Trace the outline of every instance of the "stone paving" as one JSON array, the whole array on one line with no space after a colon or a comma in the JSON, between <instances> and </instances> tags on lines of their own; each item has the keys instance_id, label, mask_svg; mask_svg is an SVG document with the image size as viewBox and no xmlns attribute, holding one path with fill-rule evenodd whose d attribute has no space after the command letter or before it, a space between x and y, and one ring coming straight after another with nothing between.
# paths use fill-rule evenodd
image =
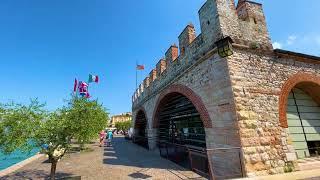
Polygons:
<instances>
[{"instance_id":1,"label":"stone paving","mask_svg":"<svg viewBox=\"0 0 320 180\"><path fill-rule=\"evenodd\" d=\"M159 153L155 151L154 152L150 151L131 143L130 141L126 141L123 137L115 137L113 143L113 147L99 147L97 143L90 145L94 150L93 152L81 153L75 153L67 155L58 165L57 170L57 177L60 178L81 176L81 179L92 179L96 180L101 179L149 179L166 179L170 180L181 179L205 179L191 171L183 169L183 168L165 159L160 158ZM50 170L50 164L46 162L46 158L44 156L13 173L0 179L45 179L48 177Z\"/></svg>"}]
</instances>

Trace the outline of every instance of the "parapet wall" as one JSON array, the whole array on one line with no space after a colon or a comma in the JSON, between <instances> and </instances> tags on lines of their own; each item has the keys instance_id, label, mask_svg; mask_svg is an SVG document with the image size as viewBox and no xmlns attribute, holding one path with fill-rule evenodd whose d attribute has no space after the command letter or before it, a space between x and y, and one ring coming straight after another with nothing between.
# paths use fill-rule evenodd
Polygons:
<instances>
[{"instance_id":1,"label":"parapet wall","mask_svg":"<svg viewBox=\"0 0 320 180\"><path fill-rule=\"evenodd\" d=\"M264 49L272 49L271 43L267 29L265 19L262 8L262 5L254 2L244 0L240 0L236 9L233 1L221 0L208 0L199 11L199 15L202 33L197 36L194 26L191 24L187 25L179 36L179 47L175 45L171 45L165 54L165 59L160 60L155 68L151 70L148 77L143 81L132 97L133 109L134 109L147 100L151 95L156 94L170 84L187 69L197 63L200 59L205 57L209 52L216 48L215 42L229 36L238 44L242 44Z\"/></svg>"}]
</instances>

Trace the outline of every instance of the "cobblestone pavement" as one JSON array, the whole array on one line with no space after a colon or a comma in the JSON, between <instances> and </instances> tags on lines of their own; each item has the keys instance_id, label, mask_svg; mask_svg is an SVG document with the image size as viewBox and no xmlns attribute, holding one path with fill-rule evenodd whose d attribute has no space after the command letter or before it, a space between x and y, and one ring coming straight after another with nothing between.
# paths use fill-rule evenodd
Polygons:
<instances>
[{"instance_id":1,"label":"cobblestone pavement","mask_svg":"<svg viewBox=\"0 0 320 180\"><path fill-rule=\"evenodd\" d=\"M98 144L92 144L93 152L80 153L74 153L67 156L60 162L58 163L57 172L57 177L60 178L71 176L72 177L81 176L81 179L92 179L96 180L101 179L110 179L114 180L123 179L166 179L170 180L181 179L204 179L190 170L186 170L167 160L160 158L159 153L150 151L131 143L132 142L127 141L122 137L115 137L113 141L113 147L99 147ZM13 173L1 178L0 179L43 179L47 178L50 171L50 164L46 162L46 158L42 157Z\"/></svg>"}]
</instances>

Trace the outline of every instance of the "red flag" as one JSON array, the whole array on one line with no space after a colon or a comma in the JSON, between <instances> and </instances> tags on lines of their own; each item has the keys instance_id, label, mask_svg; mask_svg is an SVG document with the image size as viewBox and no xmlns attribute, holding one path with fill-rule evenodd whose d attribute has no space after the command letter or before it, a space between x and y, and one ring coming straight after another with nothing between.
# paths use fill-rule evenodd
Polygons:
<instances>
[{"instance_id":1,"label":"red flag","mask_svg":"<svg viewBox=\"0 0 320 180\"><path fill-rule=\"evenodd\" d=\"M139 70L144 70L145 69L144 65L137 65L136 69Z\"/></svg>"},{"instance_id":2,"label":"red flag","mask_svg":"<svg viewBox=\"0 0 320 180\"><path fill-rule=\"evenodd\" d=\"M76 92L77 91L78 83L77 79L75 79L74 86L74 92Z\"/></svg>"}]
</instances>

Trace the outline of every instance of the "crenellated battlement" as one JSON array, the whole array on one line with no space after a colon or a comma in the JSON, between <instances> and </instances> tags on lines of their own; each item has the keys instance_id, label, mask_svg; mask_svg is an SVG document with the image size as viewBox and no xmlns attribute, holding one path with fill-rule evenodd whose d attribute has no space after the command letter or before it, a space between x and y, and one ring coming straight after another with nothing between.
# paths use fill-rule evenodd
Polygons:
<instances>
[{"instance_id":1,"label":"crenellated battlement","mask_svg":"<svg viewBox=\"0 0 320 180\"><path fill-rule=\"evenodd\" d=\"M167 63L168 66L177 59L178 55L179 55L178 48L174 43L173 45L171 45L167 51L166 50L165 56Z\"/></svg>"},{"instance_id":2,"label":"crenellated battlement","mask_svg":"<svg viewBox=\"0 0 320 180\"><path fill-rule=\"evenodd\" d=\"M148 77L144 79L144 80L134 94L132 98L134 106L148 96L159 90L164 86L172 82L172 80L185 70L193 65L200 59L211 51L216 48L216 42L229 36L235 43L250 46L254 44L256 48L260 48L266 50L272 50L272 46L266 24L265 18L261 4L245 0L239 0L238 4L236 7L233 0L207 0L205 4L199 9L199 15L201 30L201 32L197 37L194 25L190 23L186 26L178 37L179 43L179 48L176 44L171 45L165 53L165 58L160 59L155 68L151 70Z\"/></svg>"},{"instance_id":3,"label":"crenellated battlement","mask_svg":"<svg viewBox=\"0 0 320 180\"><path fill-rule=\"evenodd\" d=\"M165 59L161 59L161 61L160 59L156 66L157 73L157 77L159 77L160 78L162 74L166 69L167 67L167 63Z\"/></svg>"},{"instance_id":4,"label":"crenellated battlement","mask_svg":"<svg viewBox=\"0 0 320 180\"><path fill-rule=\"evenodd\" d=\"M250 1L244 0L240 0L236 9L239 19L239 25L243 35L243 39L250 41L255 41L259 44L263 46L266 46L272 49L272 45L270 37L268 31L266 23L266 19L264 14L263 11L262 4Z\"/></svg>"},{"instance_id":5,"label":"crenellated battlement","mask_svg":"<svg viewBox=\"0 0 320 180\"><path fill-rule=\"evenodd\" d=\"M190 24L186 26L186 27L179 36L178 38L179 40L179 44L180 54L181 56L185 55L186 47L187 49L192 42L193 42L196 37L196 33L195 28L193 24Z\"/></svg>"}]
</instances>

